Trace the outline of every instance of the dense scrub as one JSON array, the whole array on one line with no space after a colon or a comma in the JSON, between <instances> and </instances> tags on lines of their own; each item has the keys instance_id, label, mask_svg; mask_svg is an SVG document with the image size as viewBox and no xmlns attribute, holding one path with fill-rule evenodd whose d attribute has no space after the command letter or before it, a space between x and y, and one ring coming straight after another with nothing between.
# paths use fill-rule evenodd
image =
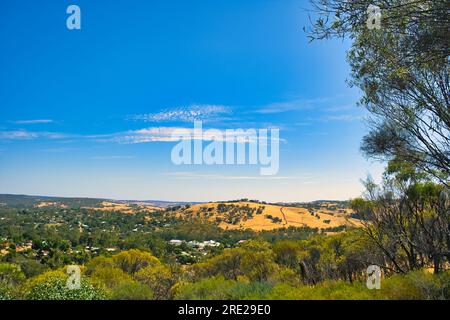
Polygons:
<instances>
[{"instance_id":1,"label":"dense scrub","mask_svg":"<svg viewBox=\"0 0 450 320\"><path fill-rule=\"evenodd\" d=\"M67 266L49 270L38 269L25 274L20 264L6 262L0 263L0 299L37 299L52 300L131 299L135 300L158 299L450 299L450 271L445 271L435 274L426 270L419 270L402 275L385 271L380 290L369 290L365 285L367 264L365 260L377 259L370 247L364 235L360 230L329 236L315 236L308 240L281 240L271 243L259 240L251 240L233 248L224 249L196 263L183 265L177 262L164 263L149 251L133 249L110 255L99 255L81 266L81 287L71 291L67 285L68 277Z\"/></svg>"}]
</instances>

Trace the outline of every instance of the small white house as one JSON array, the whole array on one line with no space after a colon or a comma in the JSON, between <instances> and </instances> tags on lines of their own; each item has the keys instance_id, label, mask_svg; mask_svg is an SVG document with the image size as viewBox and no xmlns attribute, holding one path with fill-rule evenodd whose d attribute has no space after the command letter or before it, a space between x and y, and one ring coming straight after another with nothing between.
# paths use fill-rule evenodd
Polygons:
<instances>
[{"instance_id":1,"label":"small white house","mask_svg":"<svg viewBox=\"0 0 450 320\"><path fill-rule=\"evenodd\" d=\"M210 241L204 241L203 244L205 246L213 247L217 247L220 246L220 243L213 240L208 240Z\"/></svg>"},{"instance_id":2,"label":"small white house","mask_svg":"<svg viewBox=\"0 0 450 320\"><path fill-rule=\"evenodd\" d=\"M180 246L183 242L182 240L172 239L174 240L170 240L169 242L171 245Z\"/></svg>"}]
</instances>

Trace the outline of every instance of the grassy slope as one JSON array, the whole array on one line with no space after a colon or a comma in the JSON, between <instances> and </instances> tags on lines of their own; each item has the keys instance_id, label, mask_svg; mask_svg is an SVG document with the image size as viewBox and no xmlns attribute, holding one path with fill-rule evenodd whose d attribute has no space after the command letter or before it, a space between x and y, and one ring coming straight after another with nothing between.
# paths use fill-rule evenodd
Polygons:
<instances>
[{"instance_id":1,"label":"grassy slope","mask_svg":"<svg viewBox=\"0 0 450 320\"><path fill-rule=\"evenodd\" d=\"M316 211L314 216L306 208L291 207L268 204L260 204L252 202L231 202L229 203L223 203L227 205L246 206L253 208L265 207L262 214L254 214L252 218L240 221L236 224L227 223L222 221L218 226L224 229L244 229L248 228L256 231L269 230L291 226L296 227L306 226L312 228L325 229L344 225L351 226L362 226L359 221L348 216L350 212L349 209L342 213L323 208ZM194 204L188 209L182 209L177 212L178 217L186 219L197 218L211 221L215 221L217 217L225 216L217 211L217 207L219 203ZM213 208L211 216L206 216L204 212L200 212L202 208ZM272 217L281 219L281 222L275 223L266 216L271 215ZM330 223L324 223L327 219ZM317 219L317 214L321 218Z\"/></svg>"}]
</instances>

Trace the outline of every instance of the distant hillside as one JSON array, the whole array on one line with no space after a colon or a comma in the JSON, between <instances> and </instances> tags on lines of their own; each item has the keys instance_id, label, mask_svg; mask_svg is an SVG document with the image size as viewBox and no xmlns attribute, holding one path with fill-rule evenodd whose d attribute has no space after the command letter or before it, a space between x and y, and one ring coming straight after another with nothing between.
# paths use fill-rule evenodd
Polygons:
<instances>
[{"instance_id":1,"label":"distant hillside","mask_svg":"<svg viewBox=\"0 0 450 320\"><path fill-rule=\"evenodd\" d=\"M171 201L151 200L121 200L121 202L130 204L143 205L148 205L163 208L165 208L177 206L191 205L195 204L199 204L202 202L181 202Z\"/></svg>"},{"instance_id":2,"label":"distant hillside","mask_svg":"<svg viewBox=\"0 0 450 320\"><path fill-rule=\"evenodd\" d=\"M361 221L351 217L352 212L348 207L344 207L342 203L335 203L330 201L326 201L319 203L307 204L303 206L298 204L288 206L246 201L239 202L233 201L231 202L220 202L190 205L184 206L180 208L173 208L172 214L180 219L207 221L215 223L222 229L251 229L255 231L270 230L287 227L305 227L323 229L337 228L346 226L351 227L357 227L361 226Z\"/></svg>"},{"instance_id":3,"label":"distant hillside","mask_svg":"<svg viewBox=\"0 0 450 320\"><path fill-rule=\"evenodd\" d=\"M74 198L62 197L40 196L19 195L5 194L0 194L0 206L7 206L7 207L23 209L28 208L56 207L67 208L100 208L115 207L119 208L120 205L130 207L140 206L164 208L172 206L180 206L188 204L193 204L195 203L181 202L176 202L153 200L137 201L139 200L118 200L98 198Z\"/></svg>"},{"instance_id":4,"label":"distant hillside","mask_svg":"<svg viewBox=\"0 0 450 320\"><path fill-rule=\"evenodd\" d=\"M42 207L47 206L64 207L77 208L95 206L99 205L102 201L110 201L106 199L82 198L69 198L59 197L37 196L20 195L0 194L0 205L15 208L23 208Z\"/></svg>"},{"instance_id":5,"label":"distant hillside","mask_svg":"<svg viewBox=\"0 0 450 320\"><path fill-rule=\"evenodd\" d=\"M154 211L162 211L166 215L181 220L213 223L225 230L248 229L256 231L270 230L288 227L305 227L321 229L338 229L344 227L361 227L361 220L354 219L352 210L348 208L348 203L341 201L318 201L307 203L269 203L253 200L239 200L205 203L195 203L160 201L150 200L146 201L130 200L116 200L96 198L74 198L39 196L15 195L1 194L0 199L0 206L20 209L41 208L71 208L76 209L80 208L101 211L109 211L120 212L124 214L147 213Z\"/></svg>"}]
</instances>

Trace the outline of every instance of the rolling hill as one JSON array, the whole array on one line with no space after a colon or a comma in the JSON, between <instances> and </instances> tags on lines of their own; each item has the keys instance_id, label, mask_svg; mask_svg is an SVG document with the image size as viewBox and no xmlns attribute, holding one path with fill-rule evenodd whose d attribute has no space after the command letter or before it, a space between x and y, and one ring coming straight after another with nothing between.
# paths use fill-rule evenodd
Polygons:
<instances>
[{"instance_id":1,"label":"rolling hill","mask_svg":"<svg viewBox=\"0 0 450 320\"><path fill-rule=\"evenodd\" d=\"M132 201L95 198L70 198L20 195L0 195L0 206L23 209L68 209L88 209L98 211L112 211L127 214L143 213L148 215L148 219L152 220L152 212L158 211L169 217L175 218L181 221L197 222L202 223L206 222L214 224L225 230L237 230L250 229L254 231L271 230L290 227L308 227L323 230L344 227L361 227L361 221L352 217L352 212L345 202L331 201L318 201L307 203L292 203L274 204L256 201L249 201L245 200L221 202L196 203L156 201L152 200L146 201Z\"/></svg>"},{"instance_id":2,"label":"rolling hill","mask_svg":"<svg viewBox=\"0 0 450 320\"><path fill-rule=\"evenodd\" d=\"M71 208L87 208L105 210L110 209L127 210L133 207L146 206L144 207L166 208L171 206L184 205L189 203L187 202L177 202L153 200L118 200L99 198L63 197L41 196L20 195L10 194L0 194L0 206L23 209L28 208L41 208L48 207Z\"/></svg>"},{"instance_id":3,"label":"rolling hill","mask_svg":"<svg viewBox=\"0 0 450 320\"><path fill-rule=\"evenodd\" d=\"M266 204L254 202L243 202L217 202L184 206L173 213L177 218L185 220L196 220L212 222L217 224L220 228L232 230L239 229L251 229L255 231L271 230L280 228L291 227L305 227L323 229L335 228L340 226L357 227L361 226L361 221L350 216L352 212L349 208L341 209L337 209L335 203L331 202L324 202L311 208L296 206L287 206L275 204Z\"/></svg>"}]
</instances>

